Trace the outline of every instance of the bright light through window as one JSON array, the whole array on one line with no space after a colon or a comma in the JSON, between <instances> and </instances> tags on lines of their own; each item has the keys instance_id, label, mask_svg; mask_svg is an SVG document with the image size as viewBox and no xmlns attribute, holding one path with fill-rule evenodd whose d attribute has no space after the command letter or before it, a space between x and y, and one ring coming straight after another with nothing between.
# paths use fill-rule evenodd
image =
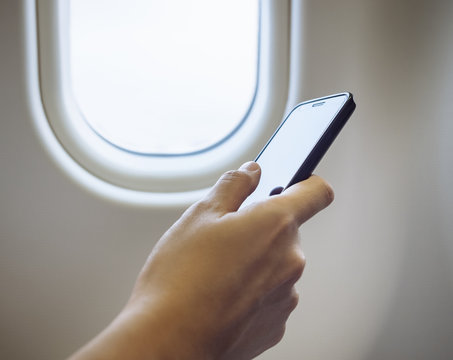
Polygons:
<instances>
[{"instance_id":1,"label":"bright light through window","mask_svg":"<svg viewBox=\"0 0 453 360\"><path fill-rule=\"evenodd\" d=\"M181 154L201 151L220 142L231 134L245 118L253 100L257 84L259 8L257 0L70 0L70 62L72 91L82 114L91 127L103 138L116 146L129 151L147 154Z\"/></svg>"}]
</instances>

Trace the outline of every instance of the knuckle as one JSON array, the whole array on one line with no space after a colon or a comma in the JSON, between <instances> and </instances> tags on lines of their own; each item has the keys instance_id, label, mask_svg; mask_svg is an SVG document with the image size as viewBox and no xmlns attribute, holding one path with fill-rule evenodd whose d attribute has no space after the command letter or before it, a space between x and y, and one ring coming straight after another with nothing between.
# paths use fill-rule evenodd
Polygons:
<instances>
[{"instance_id":1,"label":"knuckle","mask_svg":"<svg viewBox=\"0 0 453 360\"><path fill-rule=\"evenodd\" d=\"M251 182L251 180L250 176L246 173L242 171L238 170L229 170L222 175L221 180L222 181L226 182L237 181L246 181Z\"/></svg>"},{"instance_id":2,"label":"knuckle","mask_svg":"<svg viewBox=\"0 0 453 360\"><path fill-rule=\"evenodd\" d=\"M288 311L291 312L296 308L299 302L299 294L295 288L294 286L289 297L288 304Z\"/></svg>"},{"instance_id":3,"label":"knuckle","mask_svg":"<svg viewBox=\"0 0 453 360\"><path fill-rule=\"evenodd\" d=\"M204 198L200 200L199 200L188 209L188 213L192 215L199 216L199 214L204 212L211 208L211 202L209 198Z\"/></svg>"},{"instance_id":4,"label":"knuckle","mask_svg":"<svg viewBox=\"0 0 453 360\"><path fill-rule=\"evenodd\" d=\"M333 202L335 196L334 193L333 189L330 184L329 184L325 181L322 182L323 190L323 194L325 199L326 205L328 205Z\"/></svg>"},{"instance_id":5,"label":"knuckle","mask_svg":"<svg viewBox=\"0 0 453 360\"><path fill-rule=\"evenodd\" d=\"M301 277L305 267L306 261L304 254L300 251L295 251L291 262L292 268L292 276L296 281Z\"/></svg>"},{"instance_id":6,"label":"knuckle","mask_svg":"<svg viewBox=\"0 0 453 360\"><path fill-rule=\"evenodd\" d=\"M271 340L271 346L275 346L276 345L283 339L286 329L286 324L284 323L275 328L275 333L272 335L274 335Z\"/></svg>"}]
</instances>

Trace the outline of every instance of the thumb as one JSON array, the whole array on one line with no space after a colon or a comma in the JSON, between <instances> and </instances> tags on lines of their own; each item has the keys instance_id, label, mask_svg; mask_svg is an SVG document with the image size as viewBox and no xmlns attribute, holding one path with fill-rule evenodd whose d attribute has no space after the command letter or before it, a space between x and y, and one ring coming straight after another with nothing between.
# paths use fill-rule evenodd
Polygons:
<instances>
[{"instance_id":1,"label":"thumb","mask_svg":"<svg viewBox=\"0 0 453 360\"><path fill-rule=\"evenodd\" d=\"M251 161L244 164L237 170L230 170L223 174L208 194L205 200L218 211L224 214L225 213L237 211L242 203L255 189L258 185L261 173L260 166L256 163Z\"/></svg>"}]
</instances>

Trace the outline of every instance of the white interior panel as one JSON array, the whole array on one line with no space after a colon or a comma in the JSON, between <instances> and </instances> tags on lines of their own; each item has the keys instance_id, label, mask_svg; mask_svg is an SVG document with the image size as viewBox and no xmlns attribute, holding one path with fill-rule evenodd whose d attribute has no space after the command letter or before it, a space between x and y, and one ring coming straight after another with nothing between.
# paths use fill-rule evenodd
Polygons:
<instances>
[{"instance_id":1,"label":"white interior panel","mask_svg":"<svg viewBox=\"0 0 453 360\"><path fill-rule=\"evenodd\" d=\"M453 143L451 139L453 132L453 3L449 1L362 1L294 0L292 10L292 69L288 108L300 101L343 91L352 91L357 104L357 109L317 170L335 189L336 199L333 205L301 228L301 236L308 265L299 284L302 300L289 322L284 340L259 359L316 359L378 360L453 359ZM62 171L41 143L34 122L39 113L40 100L29 87L30 77L25 28L27 8L32 1L0 1L0 319L0 359L62 359L102 329L124 305L137 273L154 243L182 212L182 208L149 208L110 202L87 191Z\"/></svg>"}]
</instances>

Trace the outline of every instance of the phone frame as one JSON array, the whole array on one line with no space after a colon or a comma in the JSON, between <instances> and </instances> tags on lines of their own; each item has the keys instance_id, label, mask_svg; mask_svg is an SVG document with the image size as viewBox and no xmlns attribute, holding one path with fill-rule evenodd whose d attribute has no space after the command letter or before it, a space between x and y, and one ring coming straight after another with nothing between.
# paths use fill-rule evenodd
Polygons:
<instances>
[{"instance_id":1,"label":"phone frame","mask_svg":"<svg viewBox=\"0 0 453 360\"><path fill-rule=\"evenodd\" d=\"M291 116L296 109L302 106L319 102L326 101L329 99L340 96L347 96L347 99L343 105L335 115L333 119L310 152L288 184L284 189L289 187L298 182L305 180L311 175L318 164L345 124L352 114L356 107L352 93L348 92L344 92L310 100L300 103L294 107L278 127L274 133L255 159L257 161L272 141L281 128Z\"/></svg>"}]
</instances>

